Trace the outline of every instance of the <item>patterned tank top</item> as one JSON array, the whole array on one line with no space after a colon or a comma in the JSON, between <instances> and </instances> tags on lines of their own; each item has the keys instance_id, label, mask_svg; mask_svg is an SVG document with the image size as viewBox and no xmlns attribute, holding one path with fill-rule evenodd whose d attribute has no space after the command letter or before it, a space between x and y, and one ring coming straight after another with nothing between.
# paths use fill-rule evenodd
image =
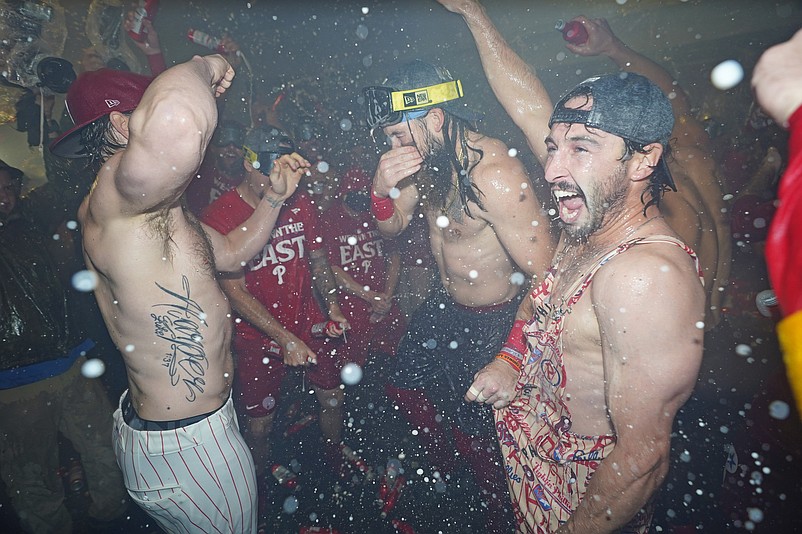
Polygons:
<instances>
[{"instance_id":1,"label":"patterned tank top","mask_svg":"<svg viewBox=\"0 0 802 534\"><path fill-rule=\"evenodd\" d=\"M557 306L549 302L558 265L551 267L540 285L529 294L534 306L534 315L524 329L528 347L517 386L517 396L508 407L495 411L496 425L513 502L518 503L515 512L518 532L552 533L568 519L584 496L589 480L602 461L612 452L616 441L615 434L589 436L571 433L572 420L570 411L565 402L566 370L563 360L562 339L565 317L591 284L595 273L616 256L639 244L666 243L681 247L694 260L698 276L703 285L703 277L696 254L683 243L672 237L658 235L633 239L623 243L603 256L578 283L568 299ZM634 533L647 532L652 512L642 511L621 532Z\"/></svg>"}]
</instances>

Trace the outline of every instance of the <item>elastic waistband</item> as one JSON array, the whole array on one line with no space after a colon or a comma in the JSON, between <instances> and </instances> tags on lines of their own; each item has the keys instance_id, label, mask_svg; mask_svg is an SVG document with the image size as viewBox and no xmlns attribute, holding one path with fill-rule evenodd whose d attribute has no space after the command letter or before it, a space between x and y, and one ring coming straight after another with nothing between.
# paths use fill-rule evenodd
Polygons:
<instances>
[{"instance_id":1,"label":"elastic waistband","mask_svg":"<svg viewBox=\"0 0 802 534\"><path fill-rule=\"evenodd\" d=\"M121 401L120 406L125 423L133 429L140 431L162 431L173 430L191 425L201 421L207 418L220 410L225 404L219 408L210 412L204 414L182 419L169 421L151 421L140 418L130 400L130 392L126 391Z\"/></svg>"}]
</instances>

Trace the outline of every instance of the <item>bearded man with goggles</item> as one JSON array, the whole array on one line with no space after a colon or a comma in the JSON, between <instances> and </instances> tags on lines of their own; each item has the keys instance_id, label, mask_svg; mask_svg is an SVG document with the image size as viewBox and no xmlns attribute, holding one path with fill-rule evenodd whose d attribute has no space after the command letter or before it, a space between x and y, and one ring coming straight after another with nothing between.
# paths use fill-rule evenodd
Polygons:
<instances>
[{"instance_id":1,"label":"bearded man with goggles","mask_svg":"<svg viewBox=\"0 0 802 534\"><path fill-rule=\"evenodd\" d=\"M462 402L475 377L483 376L485 392L493 391L501 403L511 398L517 377L515 357L495 357L502 352L505 335L510 331L528 279L544 274L553 250L547 219L523 166L504 143L473 130L473 123L481 117L465 106L462 84L446 70L418 60L400 68L381 85L365 89L368 123L373 131L381 127L391 149L381 156L373 181L371 207L380 231L388 237L402 234L419 211L428 221L430 243L443 284L414 312L389 375L388 393L416 427L429 430L419 434L433 465L456 485L457 457L467 459L478 484L490 495L486 520L488 532L509 531L508 496L500 491L504 484L489 405ZM438 423L437 414L448 424ZM433 403L434 409L420 409Z\"/></svg>"}]
</instances>

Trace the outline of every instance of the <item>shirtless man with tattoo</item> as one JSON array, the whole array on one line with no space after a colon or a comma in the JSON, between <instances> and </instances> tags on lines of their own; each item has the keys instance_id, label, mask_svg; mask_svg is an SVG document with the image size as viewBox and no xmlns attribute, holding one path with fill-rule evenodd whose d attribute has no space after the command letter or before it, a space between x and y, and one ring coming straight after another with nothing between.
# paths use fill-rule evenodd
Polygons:
<instances>
[{"instance_id":1,"label":"shirtless man with tattoo","mask_svg":"<svg viewBox=\"0 0 802 534\"><path fill-rule=\"evenodd\" d=\"M153 80L132 73L103 69L82 74L70 88L65 100L76 126L54 142L52 152L63 157L88 157L102 162L94 186L79 210L85 260L89 270L97 275L96 297L105 322L126 363L129 387L115 413L114 446L129 494L166 531L255 532L256 494L253 460L239 432L230 394L233 371L231 348L232 323L229 304L215 279L215 272L238 270L266 244L284 200L292 194L309 163L296 154L282 156L267 179L270 183L252 216L234 231L225 236L198 222L183 206L182 195L197 171L217 122L215 100L229 88L235 72L222 56L212 54L172 67Z\"/></svg>"}]
</instances>

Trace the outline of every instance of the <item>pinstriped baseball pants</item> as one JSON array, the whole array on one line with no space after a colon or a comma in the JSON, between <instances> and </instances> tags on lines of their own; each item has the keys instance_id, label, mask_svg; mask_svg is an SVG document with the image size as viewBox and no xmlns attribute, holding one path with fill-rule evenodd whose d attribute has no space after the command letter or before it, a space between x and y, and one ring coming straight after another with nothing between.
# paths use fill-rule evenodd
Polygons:
<instances>
[{"instance_id":1,"label":"pinstriped baseball pants","mask_svg":"<svg viewBox=\"0 0 802 534\"><path fill-rule=\"evenodd\" d=\"M192 534L201 533L223 533L227 534L254 533L257 527L257 491L254 464L250 453L239 431L232 400L230 398L224 406L201 421L175 430L159 431L137 431L126 425L120 407L114 412L113 446L129 495L142 508L167 532Z\"/></svg>"}]
</instances>

